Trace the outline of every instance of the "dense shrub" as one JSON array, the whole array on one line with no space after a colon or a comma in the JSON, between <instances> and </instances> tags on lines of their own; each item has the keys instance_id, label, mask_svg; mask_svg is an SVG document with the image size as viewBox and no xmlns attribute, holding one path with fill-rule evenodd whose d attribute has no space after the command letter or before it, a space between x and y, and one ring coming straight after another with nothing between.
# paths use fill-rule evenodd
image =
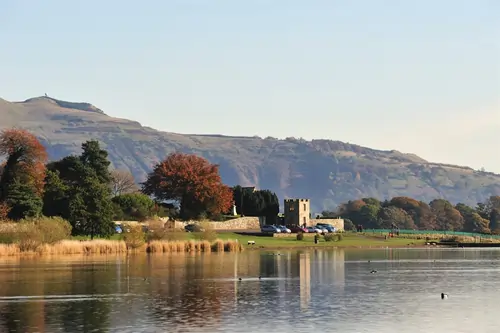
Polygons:
<instances>
[{"instance_id":1,"label":"dense shrub","mask_svg":"<svg viewBox=\"0 0 500 333\"><path fill-rule=\"evenodd\" d=\"M155 205L152 199L148 196L144 194L140 193L129 193L127 194L119 195L112 198L113 205L114 209L114 220L126 220L143 221L152 216L154 211Z\"/></svg>"},{"instance_id":2,"label":"dense shrub","mask_svg":"<svg viewBox=\"0 0 500 333\"><path fill-rule=\"evenodd\" d=\"M125 242L128 249L136 249L144 245L145 243L146 236L141 225L139 224L127 224L123 227L125 227L126 232L124 232L123 238Z\"/></svg>"},{"instance_id":3,"label":"dense shrub","mask_svg":"<svg viewBox=\"0 0 500 333\"><path fill-rule=\"evenodd\" d=\"M163 240L167 239L168 230L164 227L164 222L160 220L152 220L148 221L148 232L146 236L147 241L159 240Z\"/></svg>"},{"instance_id":4,"label":"dense shrub","mask_svg":"<svg viewBox=\"0 0 500 333\"><path fill-rule=\"evenodd\" d=\"M217 233L210 227L208 223L202 223L200 224L202 232L195 232L194 235L195 239L200 240L206 241L213 242L217 239Z\"/></svg>"},{"instance_id":5,"label":"dense shrub","mask_svg":"<svg viewBox=\"0 0 500 333\"><path fill-rule=\"evenodd\" d=\"M329 233L324 235L324 239L326 242L337 241L341 241L343 238L342 234L337 233L333 234L331 233Z\"/></svg>"},{"instance_id":6,"label":"dense shrub","mask_svg":"<svg viewBox=\"0 0 500 333\"><path fill-rule=\"evenodd\" d=\"M60 241L65 239L69 239L71 235L72 228L70 223L60 217L43 217L37 219L31 220L34 225L35 229L42 237L42 242L46 244L53 244ZM29 219L27 222L30 223Z\"/></svg>"},{"instance_id":7,"label":"dense shrub","mask_svg":"<svg viewBox=\"0 0 500 333\"><path fill-rule=\"evenodd\" d=\"M353 222L349 219L344 219L344 230L347 231L352 231L356 230L356 228Z\"/></svg>"},{"instance_id":8,"label":"dense shrub","mask_svg":"<svg viewBox=\"0 0 500 333\"><path fill-rule=\"evenodd\" d=\"M10 224L10 228L1 232L2 236L0 240L3 243L18 243L21 251L35 251L43 244L54 244L60 241L71 238L71 224L67 221L59 217L41 217L39 218L21 220L15 224Z\"/></svg>"},{"instance_id":9,"label":"dense shrub","mask_svg":"<svg viewBox=\"0 0 500 333\"><path fill-rule=\"evenodd\" d=\"M18 232L18 226L20 226L16 223L13 223L7 220L0 220L0 243L3 244L10 244L15 243L17 242L19 237Z\"/></svg>"}]
</instances>

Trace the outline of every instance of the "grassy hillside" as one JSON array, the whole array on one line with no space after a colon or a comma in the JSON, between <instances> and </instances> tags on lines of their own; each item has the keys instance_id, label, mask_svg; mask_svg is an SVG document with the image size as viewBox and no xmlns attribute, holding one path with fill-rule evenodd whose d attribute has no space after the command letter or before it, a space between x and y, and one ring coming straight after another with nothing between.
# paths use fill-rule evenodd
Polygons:
<instances>
[{"instance_id":1,"label":"grassy hillside","mask_svg":"<svg viewBox=\"0 0 500 333\"><path fill-rule=\"evenodd\" d=\"M15 103L0 100L0 128L21 127L29 130L38 136L47 149L51 158L56 159L72 153L79 153L81 142L92 138L98 139L109 152L114 167L131 171L138 181L142 181L153 165L172 151L179 151L199 154L220 165L223 180L229 185L238 184L272 189L281 197L311 197L314 210L331 209L341 202L362 197L371 196L381 199L404 195L428 201L441 196L453 202L462 202L473 205L492 195L500 195L500 175L481 172L465 167L432 163L412 154L406 154L396 151L380 151L338 141L322 140L307 141L290 138L279 140L274 138L242 137L231 137L212 135L189 135L161 132L142 126L137 122L108 116L101 110L88 103L75 103L62 101L47 97L38 97Z\"/></svg>"}]
</instances>

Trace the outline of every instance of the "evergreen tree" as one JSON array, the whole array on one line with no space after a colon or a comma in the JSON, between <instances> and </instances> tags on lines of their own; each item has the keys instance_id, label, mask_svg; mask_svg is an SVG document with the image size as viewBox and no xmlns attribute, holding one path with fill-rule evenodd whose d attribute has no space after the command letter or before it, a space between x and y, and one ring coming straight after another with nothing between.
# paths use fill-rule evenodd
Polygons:
<instances>
[{"instance_id":1,"label":"evergreen tree","mask_svg":"<svg viewBox=\"0 0 500 333\"><path fill-rule=\"evenodd\" d=\"M37 217L41 215L43 203L42 199L34 192L32 187L28 184L24 184L17 182L10 185L8 193L5 199L5 203L11 208L8 214L8 218L15 220L32 217Z\"/></svg>"},{"instance_id":2,"label":"evergreen tree","mask_svg":"<svg viewBox=\"0 0 500 333\"><path fill-rule=\"evenodd\" d=\"M83 153L79 156L69 156L48 165L49 172L46 178L47 188L44 197L44 213L49 216L60 216L68 220L72 224L74 234L89 235L92 239L96 236L108 237L114 232L113 213L113 206L111 200L111 191L109 187L110 174L108 170L107 152L101 150L96 141L89 141L82 145Z\"/></svg>"},{"instance_id":3,"label":"evergreen tree","mask_svg":"<svg viewBox=\"0 0 500 333\"><path fill-rule=\"evenodd\" d=\"M101 149L99 142L95 140L90 140L82 144L82 149L83 151L80 157L81 162L85 165L89 167L94 170L99 181L103 184L110 184L112 178L110 170L109 171L110 162L108 159L108 151Z\"/></svg>"}]
</instances>

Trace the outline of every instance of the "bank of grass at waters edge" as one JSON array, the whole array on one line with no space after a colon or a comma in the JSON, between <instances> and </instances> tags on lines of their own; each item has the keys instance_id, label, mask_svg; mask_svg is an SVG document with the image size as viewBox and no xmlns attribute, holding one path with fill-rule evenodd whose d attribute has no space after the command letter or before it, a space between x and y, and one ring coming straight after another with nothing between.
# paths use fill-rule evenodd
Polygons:
<instances>
[{"instance_id":1,"label":"bank of grass at waters edge","mask_svg":"<svg viewBox=\"0 0 500 333\"><path fill-rule=\"evenodd\" d=\"M214 239L204 239L202 233L173 232L169 234L170 239L154 240L136 247L127 246L127 242L123 239L123 235L115 235L110 239L97 239L91 240L87 237L73 237L72 239L59 241L52 244L42 244L34 248L24 248L18 243L0 244L0 256L13 256L25 254L44 255L71 255L145 253L176 253L185 252L198 253L221 252L238 252L244 249L283 249L306 248L374 248L423 246L427 240L423 237L416 238L402 237L390 237L386 239L382 236L376 236L369 234L348 232L343 234L340 240L326 242L324 237L320 236L318 244L314 244L314 234L304 234L304 240L297 240L295 233L287 237L277 237L248 235L231 232L214 233ZM256 245L249 245L248 241L253 241Z\"/></svg>"}]
</instances>

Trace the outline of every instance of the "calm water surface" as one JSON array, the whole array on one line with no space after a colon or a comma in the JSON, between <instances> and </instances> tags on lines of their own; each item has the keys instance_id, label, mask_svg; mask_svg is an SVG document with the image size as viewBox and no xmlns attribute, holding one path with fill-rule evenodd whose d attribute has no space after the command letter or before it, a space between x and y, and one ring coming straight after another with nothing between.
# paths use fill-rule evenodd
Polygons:
<instances>
[{"instance_id":1,"label":"calm water surface","mask_svg":"<svg viewBox=\"0 0 500 333\"><path fill-rule=\"evenodd\" d=\"M177 255L140 255L125 257L75 257L35 259L0 259L0 332L235 332L369 332L380 333L403 332L497 332L500 326L500 250L488 249L384 249L380 250L326 250L265 252L249 251L239 254ZM440 292L449 293L449 299L441 301Z\"/></svg>"}]
</instances>

